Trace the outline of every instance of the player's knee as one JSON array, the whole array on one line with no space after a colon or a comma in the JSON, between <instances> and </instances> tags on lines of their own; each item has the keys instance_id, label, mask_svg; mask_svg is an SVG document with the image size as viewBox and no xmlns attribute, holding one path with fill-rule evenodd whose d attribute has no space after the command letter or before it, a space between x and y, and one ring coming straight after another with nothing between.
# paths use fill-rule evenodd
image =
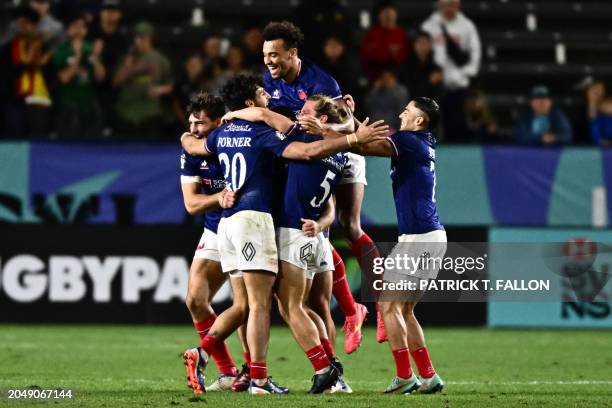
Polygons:
<instances>
[{"instance_id":1,"label":"player's knee","mask_svg":"<svg viewBox=\"0 0 612 408\"><path fill-rule=\"evenodd\" d=\"M206 297L191 295L193 294L188 294L186 298L186 303L188 310L192 313L203 313L207 311L209 307L209 303Z\"/></svg>"},{"instance_id":2,"label":"player's knee","mask_svg":"<svg viewBox=\"0 0 612 408\"><path fill-rule=\"evenodd\" d=\"M379 302L379 309L382 315L390 315L396 313L401 310L399 306L398 302Z\"/></svg>"}]
</instances>

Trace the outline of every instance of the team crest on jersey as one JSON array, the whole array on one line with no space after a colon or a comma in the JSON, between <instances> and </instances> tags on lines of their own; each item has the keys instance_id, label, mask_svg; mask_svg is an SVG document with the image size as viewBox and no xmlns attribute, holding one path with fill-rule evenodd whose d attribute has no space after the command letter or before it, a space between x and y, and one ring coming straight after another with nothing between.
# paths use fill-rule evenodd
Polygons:
<instances>
[{"instance_id":1,"label":"team crest on jersey","mask_svg":"<svg viewBox=\"0 0 612 408\"><path fill-rule=\"evenodd\" d=\"M298 90L298 98L303 101L305 101L307 99L307 95L305 91L303 90Z\"/></svg>"},{"instance_id":2,"label":"team crest on jersey","mask_svg":"<svg viewBox=\"0 0 612 408\"><path fill-rule=\"evenodd\" d=\"M277 138L280 140L285 140L287 136L283 133L279 131L276 131L275 133Z\"/></svg>"},{"instance_id":3,"label":"team crest on jersey","mask_svg":"<svg viewBox=\"0 0 612 408\"><path fill-rule=\"evenodd\" d=\"M272 98L275 99L280 99L281 95L280 94L280 90L276 89L275 89L272 94Z\"/></svg>"}]
</instances>

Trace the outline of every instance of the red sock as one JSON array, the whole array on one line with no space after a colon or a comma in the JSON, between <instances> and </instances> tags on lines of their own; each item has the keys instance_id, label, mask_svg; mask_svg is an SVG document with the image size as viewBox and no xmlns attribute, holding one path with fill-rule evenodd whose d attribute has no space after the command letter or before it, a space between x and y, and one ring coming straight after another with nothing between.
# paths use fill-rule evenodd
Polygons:
<instances>
[{"instance_id":1,"label":"red sock","mask_svg":"<svg viewBox=\"0 0 612 408\"><path fill-rule=\"evenodd\" d=\"M325 351L328 358L330 359L334 357L335 357L335 352L334 348L329 339L325 338L321 338L320 340L322 346Z\"/></svg>"},{"instance_id":2,"label":"red sock","mask_svg":"<svg viewBox=\"0 0 612 408\"><path fill-rule=\"evenodd\" d=\"M199 342L199 347L203 349L209 356L213 358L221 374L232 375L237 375L237 371L226 344L218 341L214 337L207 335Z\"/></svg>"},{"instance_id":3,"label":"red sock","mask_svg":"<svg viewBox=\"0 0 612 408\"><path fill-rule=\"evenodd\" d=\"M410 352L418 369L419 375L424 378L430 378L436 374L431 362L428 351L427 347L423 347L418 349Z\"/></svg>"},{"instance_id":4,"label":"red sock","mask_svg":"<svg viewBox=\"0 0 612 408\"><path fill-rule=\"evenodd\" d=\"M267 379L268 376L267 371L267 366L265 362L251 362L250 367L250 374L251 378L255 380L258 379Z\"/></svg>"},{"instance_id":5,"label":"red sock","mask_svg":"<svg viewBox=\"0 0 612 408\"><path fill-rule=\"evenodd\" d=\"M220 374L230 375L233 376L237 376L238 373L232 358L227 345L224 340L223 342L217 343L217 346L213 352L213 358L219 370Z\"/></svg>"},{"instance_id":6,"label":"red sock","mask_svg":"<svg viewBox=\"0 0 612 408\"><path fill-rule=\"evenodd\" d=\"M374 258L380 258L380 254L373 240L365 233L355 241L350 243L350 248L357 260L363 273L369 277L373 272L373 268Z\"/></svg>"},{"instance_id":7,"label":"red sock","mask_svg":"<svg viewBox=\"0 0 612 408\"><path fill-rule=\"evenodd\" d=\"M250 367L251 360L251 356L249 351L243 351L243 357L245 362L248 367Z\"/></svg>"},{"instance_id":8,"label":"red sock","mask_svg":"<svg viewBox=\"0 0 612 408\"><path fill-rule=\"evenodd\" d=\"M205 320L200 322L194 323L194 326L201 340L205 338L213 324L216 319L217 316L214 314Z\"/></svg>"},{"instance_id":9,"label":"red sock","mask_svg":"<svg viewBox=\"0 0 612 408\"><path fill-rule=\"evenodd\" d=\"M404 348L392 351L395 362L396 368L396 375L401 378L406 379L410 378L413 374L410 362L410 356L408 348Z\"/></svg>"},{"instance_id":10,"label":"red sock","mask_svg":"<svg viewBox=\"0 0 612 408\"><path fill-rule=\"evenodd\" d=\"M334 265L335 269L333 273L333 283L332 292L342 311L345 316L350 316L355 314L356 312L354 299L346 278L346 271L344 263L338 252L334 248L332 251Z\"/></svg>"},{"instance_id":11,"label":"red sock","mask_svg":"<svg viewBox=\"0 0 612 408\"><path fill-rule=\"evenodd\" d=\"M330 366L330 362L322 345L318 345L307 351L306 354L312 365L315 371L318 371Z\"/></svg>"}]
</instances>

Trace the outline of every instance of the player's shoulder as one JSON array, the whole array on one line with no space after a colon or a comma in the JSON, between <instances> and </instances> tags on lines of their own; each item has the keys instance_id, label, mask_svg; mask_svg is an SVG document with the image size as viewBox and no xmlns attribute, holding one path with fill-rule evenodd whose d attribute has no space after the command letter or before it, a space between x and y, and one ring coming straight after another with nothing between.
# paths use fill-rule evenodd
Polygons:
<instances>
[{"instance_id":1,"label":"player's shoulder","mask_svg":"<svg viewBox=\"0 0 612 408\"><path fill-rule=\"evenodd\" d=\"M319 80L330 81L336 82L332 75L324 69L311 61L307 60L302 60L302 69L304 73L304 77L315 78Z\"/></svg>"}]
</instances>

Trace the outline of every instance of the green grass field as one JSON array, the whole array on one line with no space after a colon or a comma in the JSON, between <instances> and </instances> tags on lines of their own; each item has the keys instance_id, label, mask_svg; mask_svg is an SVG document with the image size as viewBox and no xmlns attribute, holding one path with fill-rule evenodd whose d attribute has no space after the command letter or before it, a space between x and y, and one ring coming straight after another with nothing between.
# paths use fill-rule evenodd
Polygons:
<instances>
[{"instance_id":1,"label":"green grass field","mask_svg":"<svg viewBox=\"0 0 612 408\"><path fill-rule=\"evenodd\" d=\"M252 397L246 394L212 393L197 398L186 388L181 352L196 341L192 327L182 326L95 326L0 325L0 405L16 406L43 405L30 402L6 402L7 389L37 386L44 388L73 388L75 398L66 404L73 406L102 407L128 406L133 407L179 406L188 407L262 406L287 407L315 407L434 406L439 407L472 406L532 406L545 407L578 406L593 407L612 406L612 333L608 331L545 330L427 329L428 343L436 369L447 383L443 393L435 395L385 395L381 393L394 374L394 366L386 345L379 345L374 340L374 330L366 329L363 346L354 355L339 354L345 365L345 376L355 391L352 395L329 395L310 396L305 393L310 385L311 367L286 328L273 328L268 365L272 374L280 384L290 387L292 395ZM242 358L234 335L230 340L230 346L238 364ZM217 373L212 368L207 377L212 380ZM341 351L343 338L340 334L337 348Z\"/></svg>"}]
</instances>

